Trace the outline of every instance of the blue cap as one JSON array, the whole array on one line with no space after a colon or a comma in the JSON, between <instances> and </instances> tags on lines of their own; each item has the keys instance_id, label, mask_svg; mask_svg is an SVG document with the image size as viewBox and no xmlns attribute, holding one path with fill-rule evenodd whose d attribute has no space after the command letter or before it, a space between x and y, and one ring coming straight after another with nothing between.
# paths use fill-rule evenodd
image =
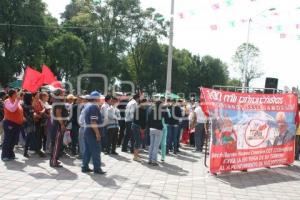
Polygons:
<instances>
[{"instance_id":1,"label":"blue cap","mask_svg":"<svg viewBox=\"0 0 300 200\"><path fill-rule=\"evenodd\" d=\"M98 92L98 91L94 91L90 93L89 98L90 99L97 99L101 97L102 96L101 93Z\"/></svg>"}]
</instances>

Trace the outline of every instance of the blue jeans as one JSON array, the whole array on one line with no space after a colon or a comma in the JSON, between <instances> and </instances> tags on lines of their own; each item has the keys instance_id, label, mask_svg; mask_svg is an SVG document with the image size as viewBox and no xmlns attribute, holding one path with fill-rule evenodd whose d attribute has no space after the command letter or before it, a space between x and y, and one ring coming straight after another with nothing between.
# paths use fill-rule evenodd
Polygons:
<instances>
[{"instance_id":1,"label":"blue jeans","mask_svg":"<svg viewBox=\"0 0 300 200\"><path fill-rule=\"evenodd\" d=\"M81 127L79 129L79 137L78 135L79 143L79 147L80 155L83 157L85 149L84 138L84 129L85 128Z\"/></svg>"},{"instance_id":2,"label":"blue jeans","mask_svg":"<svg viewBox=\"0 0 300 200\"><path fill-rule=\"evenodd\" d=\"M132 126L132 130L134 141L134 149L139 149L141 145L140 130L140 126L133 123Z\"/></svg>"},{"instance_id":3,"label":"blue jeans","mask_svg":"<svg viewBox=\"0 0 300 200\"><path fill-rule=\"evenodd\" d=\"M150 139L149 156L149 161L152 162L156 162L157 160L157 156L159 148L160 143L162 139L163 131L161 130L154 129L150 129Z\"/></svg>"},{"instance_id":4,"label":"blue jeans","mask_svg":"<svg viewBox=\"0 0 300 200\"><path fill-rule=\"evenodd\" d=\"M98 142L94 133L84 132L84 139L85 149L83 159L82 168L83 170L87 170L89 167L89 163L92 156L92 158L94 167L94 171L102 170L101 169L101 141Z\"/></svg>"},{"instance_id":5,"label":"blue jeans","mask_svg":"<svg viewBox=\"0 0 300 200\"><path fill-rule=\"evenodd\" d=\"M178 149L178 142L179 126L177 125L168 125L168 139L167 152L172 149L173 149L174 153L176 153Z\"/></svg>"}]
</instances>

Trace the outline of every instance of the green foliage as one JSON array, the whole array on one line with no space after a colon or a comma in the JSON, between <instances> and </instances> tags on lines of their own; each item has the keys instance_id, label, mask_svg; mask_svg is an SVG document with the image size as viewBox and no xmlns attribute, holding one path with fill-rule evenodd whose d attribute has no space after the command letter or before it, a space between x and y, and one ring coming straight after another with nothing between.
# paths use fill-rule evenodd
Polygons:
<instances>
[{"instance_id":1,"label":"green foliage","mask_svg":"<svg viewBox=\"0 0 300 200\"><path fill-rule=\"evenodd\" d=\"M198 56L193 55L187 50L179 50L175 48L174 51L172 71L172 91L175 93L184 93L187 95L191 93L199 93L199 87L211 87L214 85L226 85L229 74L226 65L219 60L208 56L203 57L202 59ZM132 81L135 82L138 75L142 81L141 84L141 89L145 90L150 93L155 92L165 92L168 46L166 45L158 45L157 42L153 42L149 51L142 59L143 67L139 74L138 74L133 66L134 64L132 57L128 55L127 64L127 74L130 75Z\"/></svg>"},{"instance_id":2,"label":"green foliage","mask_svg":"<svg viewBox=\"0 0 300 200\"><path fill-rule=\"evenodd\" d=\"M83 73L99 73L107 75L112 85L118 79L126 81L133 81L137 88L151 93L156 92L164 92L165 88L167 64L168 46L160 44L161 39L167 37L169 24L163 17L152 8L142 9L139 0L72 0L61 17L61 24L47 12L44 4L39 0L0 0L0 24L5 22L6 26L0 26L0 79L2 84L6 84L27 65L38 68L44 63L48 65L60 79L67 80L75 83L77 76ZM225 85L228 81L228 73L227 66L219 60L209 56L201 57L193 54L187 50L180 50L175 48L173 59L172 84L172 92L179 93L198 93L200 86L210 87L214 85ZM84 89L102 89L103 83L95 79L83 79ZM18 26L24 24L33 26Z\"/></svg>"},{"instance_id":3,"label":"green foliage","mask_svg":"<svg viewBox=\"0 0 300 200\"><path fill-rule=\"evenodd\" d=\"M85 60L86 46L83 40L71 33L65 33L52 40L47 43L47 51L48 62L56 72L62 77L67 78L65 79L70 81L71 77L76 77L82 73L84 68Z\"/></svg>"},{"instance_id":4,"label":"green foliage","mask_svg":"<svg viewBox=\"0 0 300 200\"><path fill-rule=\"evenodd\" d=\"M229 79L227 83L227 86L229 86L242 87L242 82L240 80L233 78L231 79Z\"/></svg>"},{"instance_id":5,"label":"green foliage","mask_svg":"<svg viewBox=\"0 0 300 200\"><path fill-rule=\"evenodd\" d=\"M40 0L0 0L0 22L7 25L0 25L0 61L1 71L0 80L3 85L13 80L16 74L20 73L22 69L27 65L34 66L40 66L43 59L43 48L49 35L49 30L38 27L20 26L18 25L33 25L44 26L47 20L45 17L45 4Z\"/></svg>"}]
</instances>

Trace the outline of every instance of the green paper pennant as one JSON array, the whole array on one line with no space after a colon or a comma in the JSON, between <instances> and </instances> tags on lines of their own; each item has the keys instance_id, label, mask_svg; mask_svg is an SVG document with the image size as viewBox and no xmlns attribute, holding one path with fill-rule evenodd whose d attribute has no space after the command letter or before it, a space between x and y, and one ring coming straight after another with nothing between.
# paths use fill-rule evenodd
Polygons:
<instances>
[{"instance_id":1,"label":"green paper pennant","mask_svg":"<svg viewBox=\"0 0 300 200\"><path fill-rule=\"evenodd\" d=\"M194 16L196 14L195 11L191 10L190 13L190 15Z\"/></svg>"},{"instance_id":2,"label":"green paper pennant","mask_svg":"<svg viewBox=\"0 0 300 200\"><path fill-rule=\"evenodd\" d=\"M232 0L226 0L225 2L227 6L232 6L233 2L232 4Z\"/></svg>"},{"instance_id":3,"label":"green paper pennant","mask_svg":"<svg viewBox=\"0 0 300 200\"><path fill-rule=\"evenodd\" d=\"M282 27L283 26L279 25L277 26L276 27L277 32L278 31L282 31Z\"/></svg>"},{"instance_id":4,"label":"green paper pennant","mask_svg":"<svg viewBox=\"0 0 300 200\"><path fill-rule=\"evenodd\" d=\"M229 24L233 29L235 26L236 26L235 21L230 21Z\"/></svg>"}]
</instances>

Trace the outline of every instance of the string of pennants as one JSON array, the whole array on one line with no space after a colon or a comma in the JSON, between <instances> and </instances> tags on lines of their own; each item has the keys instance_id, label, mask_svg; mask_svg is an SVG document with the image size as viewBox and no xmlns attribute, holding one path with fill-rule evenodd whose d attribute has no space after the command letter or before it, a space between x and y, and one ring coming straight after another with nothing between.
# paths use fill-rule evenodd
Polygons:
<instances>
[{"instance_id":1,"label":"string of pennants","mask_svg":"<svg viewBox=\"0 0 300 200\"><path fill-rule=\"evenodd\" d=\"M279 23L275 24L261 24L252 21L252 24L259 25L259 28L269 31L273 31L279 34L280 39L291 38L295 38L300 41L300 19L299 22L294 24L289 25L289 28L294 29L296 33L297 34L291 34L286 31L287 26ZM241 18L243 19L236 19L228 20L228 22L221 24L210 24L207 28L211 30L212 31L216 31L220 30L224 28L236 28L241 24L247 24L249 20L249 19L245 19ZM233 6L235 0L220 0L220 1L212 3L211 4L211 10L216 11ZM187 10L189 11L185 11L177 12L173 17L179 20L184 20L193 17L197 16L197 12L194 10ZM271 16L272 17L280 17L281 13L274 9L274 11L270 12L267 14L262 14L261 17L266 18ZM164 16L160 15L156 15L156 20L170 20ZM300 4L299 6L294 9L300 13ZM259 0L248 0L254 3Z\"/></svg>"}]
</instances>

